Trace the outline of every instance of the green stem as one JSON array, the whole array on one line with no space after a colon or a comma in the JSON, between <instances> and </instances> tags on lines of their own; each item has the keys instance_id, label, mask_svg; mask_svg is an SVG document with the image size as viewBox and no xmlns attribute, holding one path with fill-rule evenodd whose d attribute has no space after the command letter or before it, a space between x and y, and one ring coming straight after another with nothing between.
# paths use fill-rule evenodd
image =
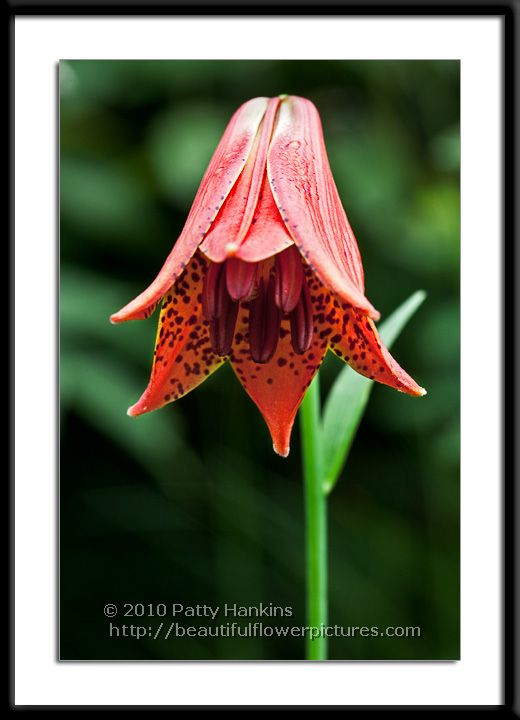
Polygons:
<instances>
[{"instance_id":1,"label":"green stem","mask_svg":"<svg viewBox=\"0 0 520 720\"><path fill-rule=\"evenodd\" d=\"M319 378L317 374L306 393L300 409L300 420L302 443L302 457L305 493L306 562L307 604L307 625L319 629L327 625L328 615L327 558L327 501L323 486L323 467L321 433L321 418ZM327 660L327 637L321 636L314 639L307 638L306 658L310 660Z\"/></svg>"}]
</instances>

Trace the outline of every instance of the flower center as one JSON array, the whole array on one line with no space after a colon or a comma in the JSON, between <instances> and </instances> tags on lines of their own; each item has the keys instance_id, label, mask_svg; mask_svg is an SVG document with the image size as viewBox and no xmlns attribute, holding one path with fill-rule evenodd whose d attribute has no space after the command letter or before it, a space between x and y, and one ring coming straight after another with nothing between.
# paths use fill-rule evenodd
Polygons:
<instances>
[{"instance_id":1,"label":"flower center","mask_svg":"<svg viewBox=\"0 0 520 720\"><path fill-rule=\"evenodd\" d=\"M276 352L279 339L282 318L289 317L292 347L297 354L304 354L311 345L313 334L313 316L311 299L299 253L293 245L274 257L257 263L249 263L232 257L221 263L210 263L203 282L202 301L202 312L210 327L210 342L215 353L222 356L230 354L233 342L239 307L242 302L249 310L249 346L252 360L257 363L267 363Z\"/></svg>"}]
</instances>

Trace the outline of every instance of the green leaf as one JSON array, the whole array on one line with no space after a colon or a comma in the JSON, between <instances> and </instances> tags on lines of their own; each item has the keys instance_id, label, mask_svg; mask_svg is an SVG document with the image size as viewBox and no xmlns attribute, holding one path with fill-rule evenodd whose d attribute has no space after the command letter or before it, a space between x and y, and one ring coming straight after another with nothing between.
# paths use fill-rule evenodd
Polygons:
<instances>
[{"instance_id":1,"label":"green leaf","mask_svg":"<svg viewBox=\"0 0 520 720\"><path fill-rule=\"evenodd\" d=\"M347 365L341 371L335 381L327 397L323 413L322 426L322 433L324 468L324 493L330 493L337 481L348 455L368 401L371 390L374 383L356 372ZM396 310L378 329L385 345L389 348L427 296L423 291L417 291Z\"/></svg>"}]
</instances>

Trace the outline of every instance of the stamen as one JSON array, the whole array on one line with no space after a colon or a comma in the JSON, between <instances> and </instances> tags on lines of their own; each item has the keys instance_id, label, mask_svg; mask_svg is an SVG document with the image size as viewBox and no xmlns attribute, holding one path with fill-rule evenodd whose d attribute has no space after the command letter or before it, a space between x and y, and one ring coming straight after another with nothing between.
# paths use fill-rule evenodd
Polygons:
<instances>
[{"instance_id":1,"label":"stamen","mask_svg":"<svg viewBox=\"0 0 520 720\"><path fill-rule=\"evenodd\" d=\"M256 298L250 302L249 323L249 339L251 356L254 362L265 363L269 361L275 353L279 338L281 318L281 313L275 302L275 280L272 276L269 280L262 278L259 284Z\"/></svg>"},{"instance_id":2,"label":"stamen","mask_svg":"<svg viewBox=\"0 0 520 720\"><path fill-rule=\"evenodd\" d=\"M298 354L302 354L308 350L312 342L313 336L313 314L311 300L309 290L307 284L303 283L301 295L297 305L290 315L291 341L294 351Z\"/></svg>"},{"instance_id":3,"label":"stamen","mask_svg":"<svg viewBox=\"0 0 520 720\"><path fill-rule=\"evenodd\" d=\"M222 315L224 298L227 294L225 284L225 275L224 271L225 267L225 263L210 263L203 282L202 301L202 310L206 319L211 322Z\"/></svg>"},{"instance_id":4,"label":"stamen","mask_svg":"<svg viewBox=\"0 0 520 720\"><path fill-rule=\"evenodd\" d=\"M275 276L276 280L275 299L276 304L285 315L294 310L300 298L304 277L302 263L300 255L297 249L293 246L275 255Z\"/></svg>"},{"instance_id":5,"label":"stamen","mask_svg":"<svg viewBox=\"0 0 520 720\"><path fill-rule=\"evenodd\" d=\"M217 355L224 356L230 353L233 341L239 306L239 303L232 301L228 296L228 301L226 309L220 317L210 322L210 339L213 350Z\"/></svg>"},{"instance_id":6,"label":"stamen","mask_svg":"<svg viewBox=\"0 0 520 720\"><path fill-rule=\"evenodd\" d=\"M254 288L257 267L256 263L245 262L239 259L232 257L227 260L226 265L226 280L228 292L232 299L236 301L249 298Z\"/></svg>"},{"instance_id":7,"label":"stamen","mask_svg":"<svg viewBox=\"0 0 520 720\"><path fill-rule=\"evenodd\" d=\"M219 355L228 355L232 345L239 306L239 303L233 300L227 292L225 263L211 263L204 278L202 296L202 311L210 326L210 340L214 352Z\"/></svg>"}]
</instances>

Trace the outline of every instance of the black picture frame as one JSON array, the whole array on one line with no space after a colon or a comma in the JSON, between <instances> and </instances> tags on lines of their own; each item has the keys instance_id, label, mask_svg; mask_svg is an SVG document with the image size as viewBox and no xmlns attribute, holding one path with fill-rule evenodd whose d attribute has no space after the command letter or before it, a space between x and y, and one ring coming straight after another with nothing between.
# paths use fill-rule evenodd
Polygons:
<instances>
[{"instance_id":1,"label":"black picture frame","mask_svg":"<svg viewBox=\"0 0 520 720\"><path fill-rule=\"evenodd\" d=\"M330 0L322 4L296 0L279 3L274 0L247 2L228 0L223 2L159 0L143 3L126 0L82 0L76 3L65 0L44 1L34 0L9 0L7 7L9 114L9 140L8 169L10 181L14 173L13 143L14 127L14 19L21 16L65 16L72 15L95 16L119 15L134 16L221 16L244 15L273 16L357 16L361 15L408 16L495 16L503 18L502 58L503 62L503 216L502 263L503 294L502 299L503 355L502 420L503 545L503 625L502 632L503 662L503 704L496 706L259 706L159 706L151 709L207 710L312 710L316 709L345 710L352 712L383 711L445 712L498 711L512 717L520 717L520 705L518 697L518 627L517 618L518 578L515 549L519 535L516 526L518 495L516 491L516 429L515 425L516 389L516 347L515 324L517 255L515 250L516 230L518 147L516 141L516 123L519 116L517 85L519 2L514 0L495 2L488 0L480 2L439 0L423 3L403 0L397 3L374 0L351 2L347 0ZM135 710L150 709L146 706L46 706L41 708L16 706L13 699L13 663L10 663L10 710L44 709ZM11 188L8 205L10 249L9 256L10 277L13 277L14 237L13 216L14 196ZM10 598L13 612L13 546L11 525L10 546L11 573ZM10 341L14 340L14 320L11 301ZM10 342L11 375L15 372L13 352L14 342ZM14 469L11 462L11 491L14 481ZM14 654L14 643L11 635L10 654ZM14 401L11 395L10 411L14 413ZM11 456L12 460L13 437L11 436Z\"/></svg>"}]
</instances>

